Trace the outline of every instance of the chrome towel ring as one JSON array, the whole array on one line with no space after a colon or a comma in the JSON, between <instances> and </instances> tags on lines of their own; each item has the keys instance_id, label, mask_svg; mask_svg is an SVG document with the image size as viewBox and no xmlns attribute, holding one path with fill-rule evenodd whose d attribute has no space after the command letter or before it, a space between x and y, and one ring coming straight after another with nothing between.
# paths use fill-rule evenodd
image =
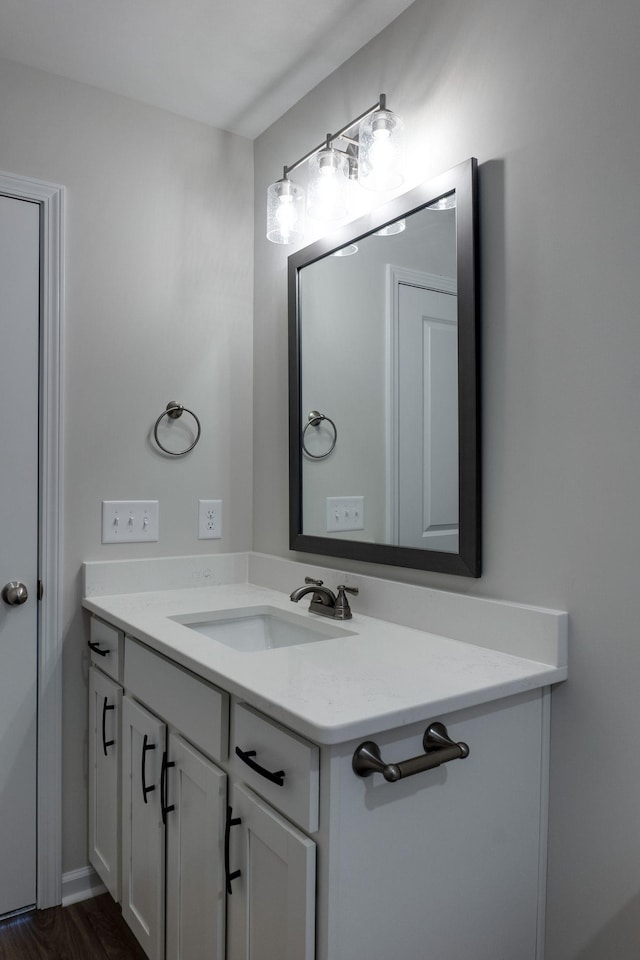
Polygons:
<instances>
[{"instance_id":1,"label":"chrome towel ring","mask_svg":"<svg viewBox=\"0 0 640 960\"><path fill-rule=\"evenodd\" d=\"M302 447L307 456L313 459L323 459L330 455L336 445L337 439L337 429L333 420L318 411L314 410L308 414L308 420L302 432ZM332 443L327 451L321 454L313 454L307 448L305 442L305 435L310 426L318 428L322 421L326 421L331 425L334 434Z\"/></svg>"},{"instance_id":2,"label":"chrome towel ring","mask_svg":"<svg viewBox=\"0 0 640 960\"><path fill-rule=\"evenodd\" d=\"M165 409L158 418L155 423L154 430L154 438L159 448L168 455L177 457L182 456L188 453L195 447L199 440L201 435L201 426L200 421L195 413L176 401L171 400L167 405ZM168 449L160 442L158 435L158 428L164 417L168 417L173 420L180 418L183 412L190 414L193 418L197 426L197 431L195 439L188 447L183 450L175 452Z\"/></svg>"}]
</instances>

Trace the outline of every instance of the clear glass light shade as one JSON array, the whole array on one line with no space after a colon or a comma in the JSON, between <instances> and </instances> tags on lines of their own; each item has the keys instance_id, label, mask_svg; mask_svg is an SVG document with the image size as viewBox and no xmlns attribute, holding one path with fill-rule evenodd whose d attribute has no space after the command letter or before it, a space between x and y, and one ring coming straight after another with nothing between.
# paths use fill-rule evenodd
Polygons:
<instances>
[{"instance_id":1,"label":"clear glass light shade","mask_svg":"<svg viewBox=\"0 0 640 960\"><path fill-rule=\"evenodd\" d=\"M389 224L378 231L376 231L375 236L386 237L396 235L402 232L406 229L406 222L404 218L402 218Z\"/></svg>"},{"instance_id":2,"label":"clear glass light shade","mask_svg":"<svg viewBox=\"0 0 640 960\"><path fill-rule=\"evenodd\" d=\"M348 161L344 154L331 148L325 148L309 160L308 189L308 215L316 219L326 221L341 219L347 215Z\"/></svg>"},{"instance_id":3,"label":"clear glass light shade","mask_svg":"<svg viewBox=\"0 0 640 960\"><path fill-rule=\"evenodd\" d=\"M404 124L400 117L386 109L380 109L360 121L358 135L359 145L358 168L358 179L360 184L368 189L380 191L393 189L402 184L404 177Z\"/></svg>"},{"instance_id":4,"label":"clear glass light shade","mask_svg":"<svg viewBox=\"0 0 640 960\"><path fill-rule=\"evenodd\" d=\"M288 244L302 241L304 237L304 220L305 214L304 191L299 185L287 179L281 179L269 186L267 193L267 228L266 233L267 239L275 243Z\"/></svg>"}]
</instances>

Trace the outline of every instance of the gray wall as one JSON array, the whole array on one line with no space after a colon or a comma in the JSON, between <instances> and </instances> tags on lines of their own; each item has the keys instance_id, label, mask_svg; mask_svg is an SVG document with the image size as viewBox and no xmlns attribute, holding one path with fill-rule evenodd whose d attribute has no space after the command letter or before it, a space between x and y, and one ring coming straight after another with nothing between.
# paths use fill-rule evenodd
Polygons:
<instances>
[{"instance_id":1,"label":"gray wall","mask_svg":"<svg viewBox=\"0 0 640 960\"><path fill-rule=\"evenodd\" d=\"M63 713L63 864L66 871L86 865L86 663L79 569L83 560L241 550L251 546L252 262L252 146L249 141L113 95L0 60L0 170L66 186L66 271L64 429L65 518ZM101 545L100 504L102 499L158 498L160 502L160 540L157 544ZM157 455L148 442L149 431L169 399L177 399L200 414L203 438L189 457L175 460ZM197 541L197 498L224 499L223 540Z\"/></svg>"},{"instance_id":2,"label":"gray wall","mask_svg":"<svg viewBox=\"0 0 640 960\"><path fill-rule=\"evenodd\" d=\"M638 267L640 244L640 97L640 6L637 1L542 0L421 0L290 111L255 143L256 197L254 376L254 549L288 556L286 258L288 251L264 241L264 193L283 168L374 101L381 90L405 120L411 166L407 187L472 155L479 159L482 228L484 576L477 582L398 569L377 569L391 578L569 610L571 616L570 680L553 695L548 901L547 960L637 960L640 937L640 768L638 764L640 579L638 574L640 446L640 333ZM341 569L364 569L344 561Z\"/></svg>"}]
</instances>

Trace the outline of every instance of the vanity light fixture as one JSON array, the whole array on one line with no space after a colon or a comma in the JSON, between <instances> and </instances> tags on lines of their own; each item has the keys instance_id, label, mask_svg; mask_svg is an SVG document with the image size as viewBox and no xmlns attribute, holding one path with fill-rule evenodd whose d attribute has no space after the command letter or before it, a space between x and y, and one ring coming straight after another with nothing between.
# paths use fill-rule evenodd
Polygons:
<instances>
[{"instance_id":1,"label":"vanity light fixture","mask_svg":"<svg viewBox=\"0 0 640 960\"><path fill-rule=\"evenodd\" d=\"M381 191L393 189L403 183L403 121L386 107L386 94L381 94L377 103L333 134L328 134L324 141L294 163L283 168L283 177L269 186L267 194L267 239L275 243L289 244L301 241L304 235L304 189L288 176L305 163L309 164L307 213L313 218L326 222L344 219L348 212L348 189L351 181L357 181L366 188ZM341 149L335 146L339 140L342 144Z\"/></svg>"}]
</instances>

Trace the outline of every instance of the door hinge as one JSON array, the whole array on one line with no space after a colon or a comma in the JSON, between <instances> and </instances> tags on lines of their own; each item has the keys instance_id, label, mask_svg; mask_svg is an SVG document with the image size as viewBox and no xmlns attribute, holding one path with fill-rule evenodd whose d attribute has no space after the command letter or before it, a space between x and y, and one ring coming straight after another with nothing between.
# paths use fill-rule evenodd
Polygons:
<instances>
[{"instance_id":1,"label":"door hinge","mask_svg":"<svg viewBox=\"0 0 640 960\"><path fill-rule=\"evenodd\" d=\"M38 580L37 585L37 598L39 601L42 600L44 591L43 582L40 580Z\"/></svg>"}]
</instances>

